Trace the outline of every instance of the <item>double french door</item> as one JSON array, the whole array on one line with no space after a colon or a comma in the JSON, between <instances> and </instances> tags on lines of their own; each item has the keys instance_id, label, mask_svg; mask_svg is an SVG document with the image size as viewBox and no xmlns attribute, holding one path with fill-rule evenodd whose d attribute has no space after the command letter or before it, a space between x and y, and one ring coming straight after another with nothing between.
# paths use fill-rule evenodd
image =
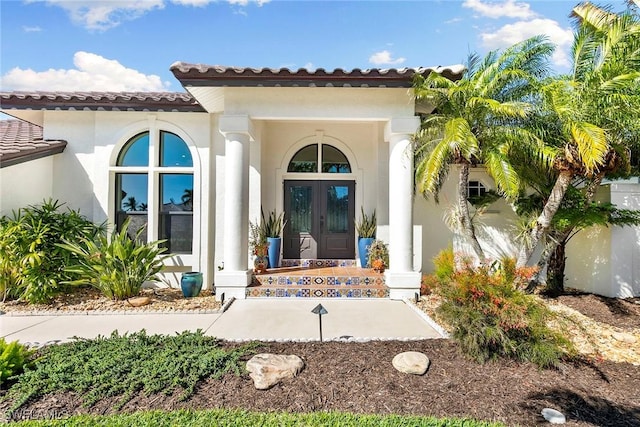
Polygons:
<instances>
[{"instance_id":1,"label":"double french door","mask_svg":"<svg viewBox=\"0 0 640 427\"><path fill-rule=\"evenodd\" d=\"M351 259L355 257L355 228L354 224L355 210L355 181L324 180L318 181L296 180L286 180L284 184L284 197L286 226L283 231L283 257L287 259Z\"/></svg>"}]
</instances>

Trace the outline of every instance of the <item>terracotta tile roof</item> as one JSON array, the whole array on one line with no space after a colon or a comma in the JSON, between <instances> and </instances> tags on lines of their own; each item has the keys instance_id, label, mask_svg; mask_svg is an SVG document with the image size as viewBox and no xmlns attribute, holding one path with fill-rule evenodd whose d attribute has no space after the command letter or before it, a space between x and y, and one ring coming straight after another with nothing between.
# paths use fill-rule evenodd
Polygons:
<instances>
[{"instance_id":1,"label":"terracotta tile roof","mask_svg":"<svg viewBox=\"0 0 640 427\"><path fill-rule=\"evenodd\" d=\"M272 87L411 87L413 75L418 74L427 75L432 72L437 72L452 80L459 80L464 69L461 65L442 67L425 67L417 68L350 70L336 69L329 72L321 68L312 71L305 69L292 70L285 68L256 68L234 67L176 62L170 68L174 75L185 87L192 86L228 86L251 87L259 86Z\"/></svg>"},{"instance_id":2,"label":"terracotta tile roof","mask_svg":"<svg viewBox=\"0 0 640 427\"><path fill-rule=\"evenodd\" d=\"M5 110L16 109L51 110L106 111L151 111L184 112L201 112L205 111L191 95L185 92L43 92L39 91L33 92L18 92L0 92L0 108Z\"/></svg>"},{"instance_id":3,"label":"terracotta tile roof","mask_svg":"<svg viewBox=\"0 0 640 427\"><path fill-rule=\"evenodd\" d=\"M67 141L49 140L43 140L43 131L41 127L21 120L0 120L0 168L9 166L62 152L67 145Z\"/></svg>"}]
</instances>

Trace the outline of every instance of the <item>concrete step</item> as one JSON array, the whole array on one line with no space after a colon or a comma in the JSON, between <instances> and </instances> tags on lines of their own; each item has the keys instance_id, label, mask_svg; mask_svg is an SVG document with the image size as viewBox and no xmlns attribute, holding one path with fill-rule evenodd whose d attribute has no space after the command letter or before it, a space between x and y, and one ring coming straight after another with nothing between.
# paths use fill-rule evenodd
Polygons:
<instances>
[{"instance_id":1,"label":"concrete step","mask_svg":"<svg viewBox=\"0 0 640 427\"><path fill-rule=\"evenodd\" d=\"M345 286L347 285L338 286L263 286L252 286L247 288L246 293L246 298L261 298L276 297L285 298L289 297L302 298L389 298L389 289L385 286Z\"/></svg>"}]
</instances>

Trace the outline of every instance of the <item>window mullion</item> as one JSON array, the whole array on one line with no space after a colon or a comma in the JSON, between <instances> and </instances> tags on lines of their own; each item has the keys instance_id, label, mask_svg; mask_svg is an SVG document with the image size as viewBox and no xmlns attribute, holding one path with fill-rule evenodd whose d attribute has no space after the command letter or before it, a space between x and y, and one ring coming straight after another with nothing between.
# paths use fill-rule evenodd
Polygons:
<instances>
[{"instance_id":1,"label":"window mullion","mask_svg":"<svg viewBox=\"0 0 640 427\"><path fill-rule=\"evenodd\" d=\"M149 202L148 211L148 225L147 234L148 242L156 241L158 234L158 223L159 207L158 203L159 197L159 177L155 167L158 165L159 154L158 156L158 133L155 126L150 126L149 139L149 155L150 163L147 170L148 176L148 198Z\"/></svg>"}]
</instances>

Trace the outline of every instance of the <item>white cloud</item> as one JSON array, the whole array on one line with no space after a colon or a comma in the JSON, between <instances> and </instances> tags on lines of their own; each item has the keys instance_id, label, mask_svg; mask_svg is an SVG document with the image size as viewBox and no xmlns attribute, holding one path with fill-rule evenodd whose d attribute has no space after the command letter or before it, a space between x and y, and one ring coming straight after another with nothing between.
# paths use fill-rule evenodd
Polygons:
<instances>
[{"instance_id":1,"label":"white cloud","mask_svg":"<svg viewBox=\"0 0 640 427\"><path fill-rule=\"evenodd\" d=\"M396 59L392 59L392 54L388 50L384 50L379 52L374 53L369 59L369 63L376 65L397 65L401 64L405 62L406 58L402 57Z\"/></svg>"},{"instance_id":2,"label":"white cloud","mask_svg":"<svg viewBox=\"0 0 640 427\"><path fill-rule=\"evenodd\" d=\"M136 70L124 66L115 60L111 60L95 54L79 51L74 54L74 61L75 69L51 69L44 71L36 71L29 69L14 68L0 78L0 87L4 90L29 91L39 90L56 91L167 91L170 83L161 81L160 77L156 75L146 75Z\"/></svg>"},{"instance_id":3,"label":"white cloud","mask_svg":"<svg viewBox=\"0 0 640 427\"><path fill-rule=\"evenodd\" d=\"M461 22L463 19L459 17L454 17L454 18L444 21L444 24L451 24Z\"/></svg>"},{"instance_id":4,"label":"white cloud","mask_svg":"<svg viewBox=\"0 0 640 427\"><path fill-rule=\"evenodd\" d=\"M37 26L24 26L23 25L22 30L27 33L34 32L41 32L43 31L41 27Z\"/></svg>"},{"instance_id":5,"label":"white cloud","mask_svg":"<svg viewBox=\"0 0 640 427\"><path fill-rule=\"evenodd\" d=\"M70 16L73 22L90 30L104 31L117 26L124 21L136 19L145 14L155 9L162 9L164 6L164 0L77 0L73 1L67 0L43 0L48 4L60 7L66 11Z\"/></svg>"},{"instance_id":6,"label":"white cloud","mask_svg":"<svg viewBox=\"0 0 640 427\"><path fill-rule=\"evenodd\" d=\"M316 67L314 65L312 62L308 62L302 67L305 69L309 71L314 71Z\"/></svg>"},{"instance_id":7,"label":"white cloud","mask_svg":"<svg viewBox=\"0 0 640 427\"><path fill-rule=\"evenodd\" d=\"M544 34L548 36L551 42L555 43L557 47L552 59L554 64L561 67L568 67L570 64L569 53L569 49L573 41L573 31L569 28L562 28L558 22L550 19L535 19L528 21L521 21L505 25L493 33L482 33L480 36L484 47L491 50L505 48L535 35Z\"/></svg>"},{"instance_id":8,"label":"white cloud","mask_svg":"<svg viewBox=\"0 0 640 427\"><path fill-rule=\"evenodd\" d=\"M482 16L496 19L502 17L526 19L532 18L538 15L530 9L530 4L522 2L517 2L514 0L508 0L497 2L484 2L481 0L465 0L462 5L463 7L471 9Z\"/></svg>"},{"instance_id":9,"label":"white cloud","mask_svg":"<svg viewBox=\"0 0 640 427\"><path fill-rule=\"evenodd\" d=\"M166 2L170 1L175 4L186 6L203 7L217 0L26 0L32 2L43 1L51 5L63 8L70 16L73 22L84 27L89 30L105 31L119 25L125 21L134 20L152 11L164 8ZM259 6L269 2L269 0L224 0L230 4L238 6L245 6L251 3L255 3Z\"/></svg>"}]
</instances>

